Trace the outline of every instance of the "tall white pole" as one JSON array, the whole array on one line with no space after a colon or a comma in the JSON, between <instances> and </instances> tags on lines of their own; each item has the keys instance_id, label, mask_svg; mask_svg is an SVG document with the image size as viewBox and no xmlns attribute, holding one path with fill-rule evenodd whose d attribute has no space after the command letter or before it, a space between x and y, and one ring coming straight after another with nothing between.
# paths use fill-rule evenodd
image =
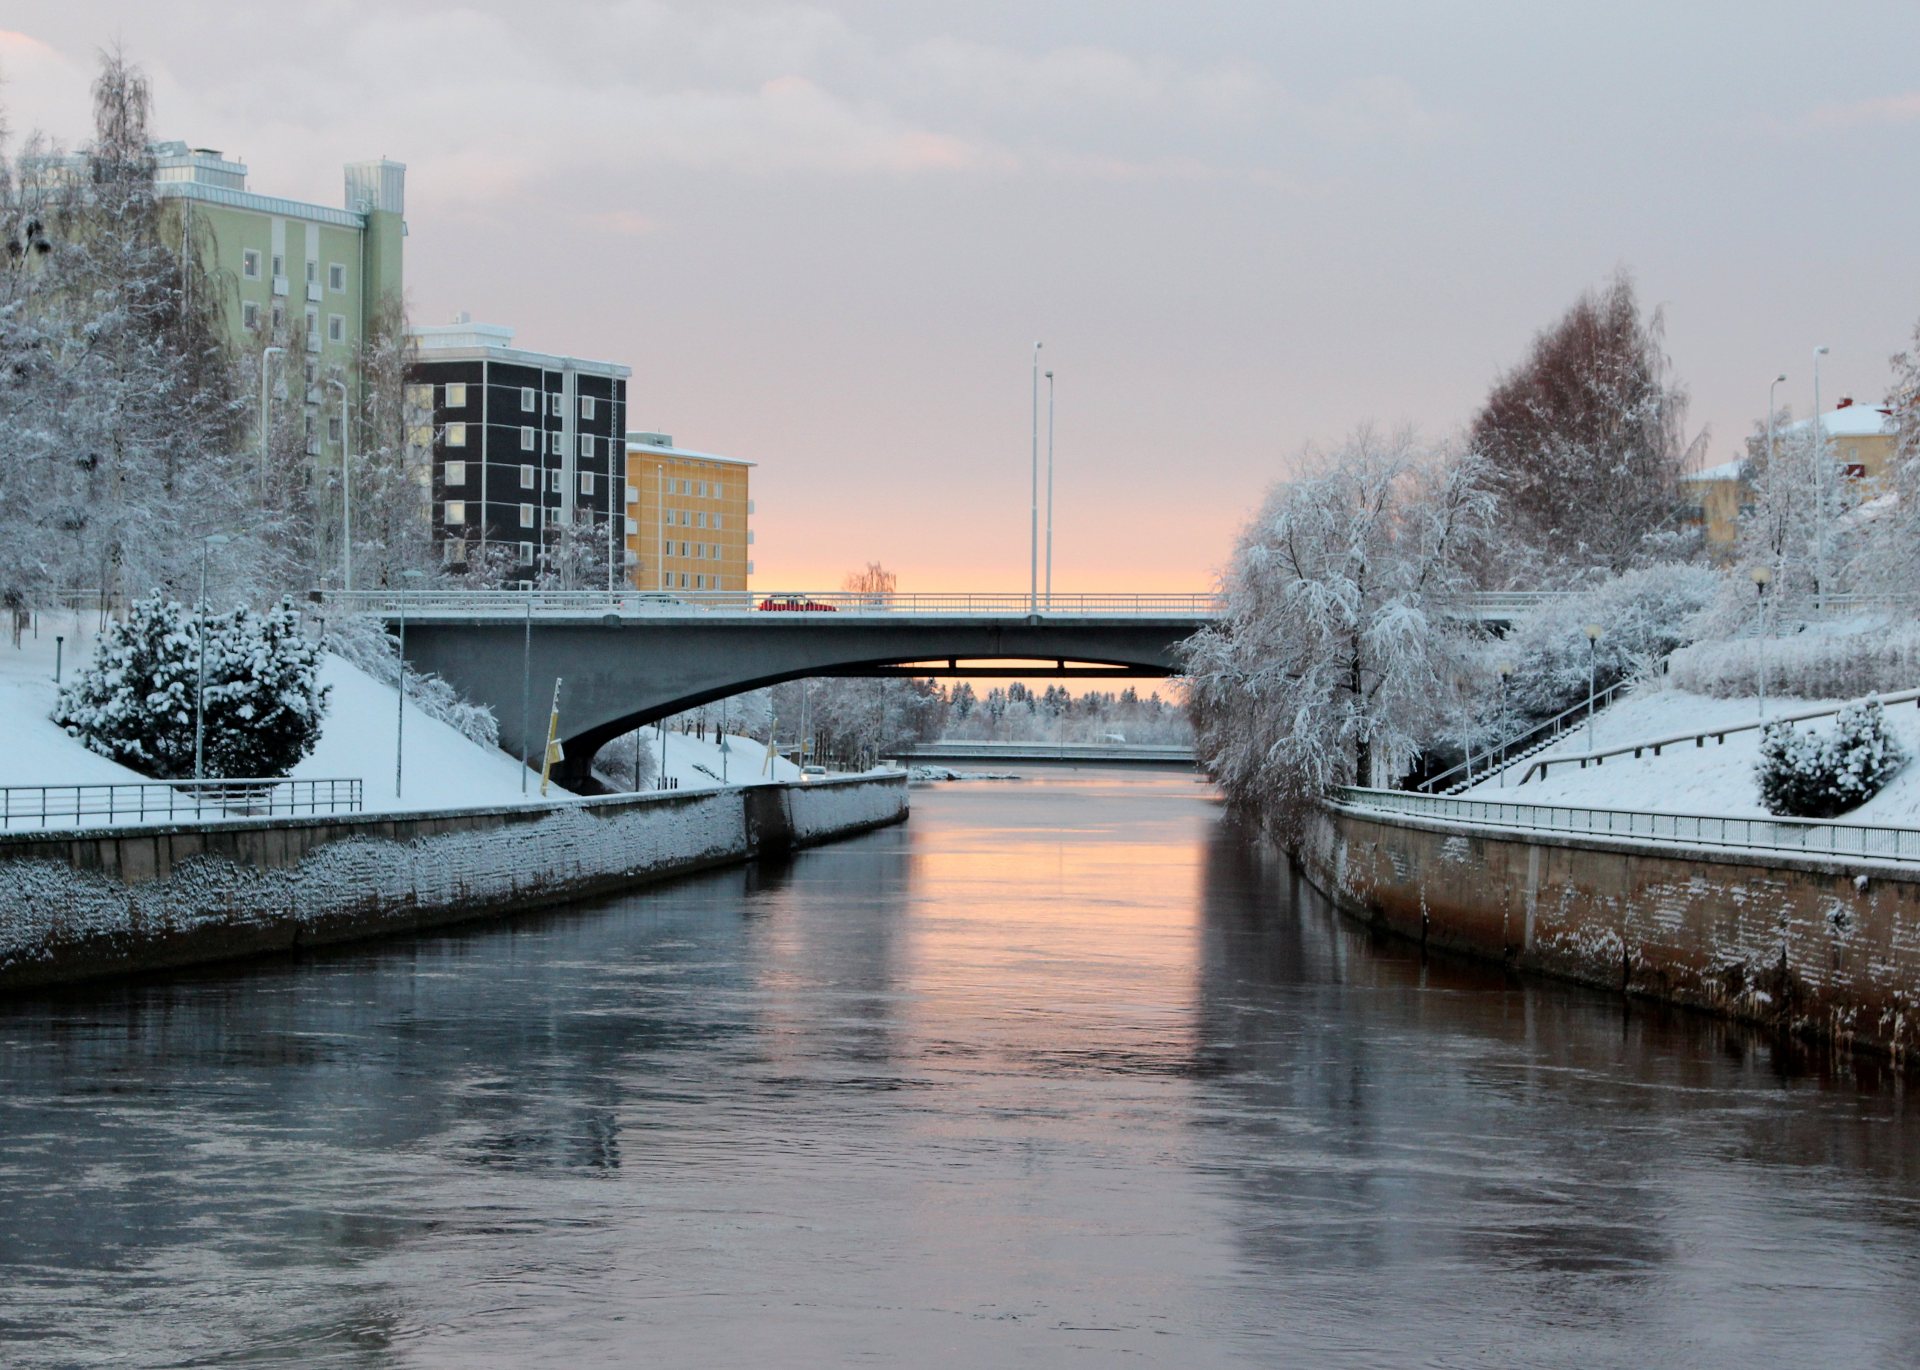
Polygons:
<instances>
[{"instance_id":1,"label":"tall white pole","mask_svg":"<svg viewBox=\"0 0 1920 1370\"><path fill-rule=\"evenodd\" d=\"M1767 423L1769 473L1769 480L1773 479L1772 469L1775 458L1775 417L1777 410L1774 394L1776 386L1787 379L1784 372L1776 377L1769 387L1769 405Z\"/></svg>"},{"instance_id":2,"label":"tall white pole","mask_svg":"<svg viewBox=\"0 0 1920 1370\"><path fill-rule=\"evenodd\" d=\"M284 347L270 346L263 349L261 360L261 379L259 420L260 430L260 464L258 476L258 488L263 494L266 487L270 461L269 452L270 417L269 366L272 356L285 353Z\"/></svg>"},{"instance_id":3,"label":"tall white pole","mask_svg":"<svg viewBox=\"0 0 1920 1370\"><path fill-rule=\"evenodd\" d=\"M204 779L204 703L206 672L206 595L208 544L203 538L202 549L196 651L198 662L195 717L194 778L197 783ZM196 788L196 804L200 793Z\"/></svg>"},{"instance_id":4,"label":"tall white pole","mask_svg":"<svg viewBox=\"0 0 1920 1370\"><path fill-rule=\"evenodd\" d=\"M1039 557L1038 478L1038 383L1039 375L1038 358L1043 343L1035 341L1032 355L1032 410L1030 426L1032 445L1030 475L1030 613L1037 612L1038 604Z\"/></svg>"},{"instance_id":5,"label":"tall white pole","mask_svg":"<svg viewBox=\"0 0 1920 1370\"><path fill-rule=\"evenodd\" d=\"M406 626L406 602L403 597L400 602L399 627L399 655L396 685L396 776L395 795L398 800L402 794L404 743L404 679L406 667L405 648Z\"/></svg>"},{"instance_id":6,"label":"tall white pole","mask_svg":"<svg viewBox=\"0 0 1920 1370\"><path fill-rule=\"evenodd\" d=\"M1825 554L1827 510L1826 447L1823 417L1821 411L1819 374L1820 358L1829 352L1828 346L1820 345L1813 350L1813 406L1812 429L1816 502L1815 510L1816 543L1815 602L1816 612L1827 591L1825 572Z\"/></svg>"},{"instance_id":7,"label":"tall white pole","mask_svg":"<svg viewBox=\"0 0 1920 1370\"><path fill-rule=\"evenodd\" d=\"M1045 374L1048 384L1048 442L1045 571L1045 602L1051 612L1051 580L1054 492L1054 373L1050 368Z\"/></svg>"}]
</instances>

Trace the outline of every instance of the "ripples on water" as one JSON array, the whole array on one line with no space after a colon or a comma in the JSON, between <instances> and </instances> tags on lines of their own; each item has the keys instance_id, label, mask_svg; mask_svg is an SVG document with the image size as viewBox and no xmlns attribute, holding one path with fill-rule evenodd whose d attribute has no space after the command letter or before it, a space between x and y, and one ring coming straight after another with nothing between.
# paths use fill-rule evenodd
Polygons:
<instances>
[{"instance_id":1,"label":"ripples on water","mask_svg":"<svg viewBox=\"0 0 1920 1370\"><path fill-rule=\"evenodd\" d=\"M1355 929L1244 839L1189 776L1059 771L1026 781L917 790L912 822L767 869L715 873L618 899L417 940L27 1002L0 1013L0 1345L7 1365L161 1364L838 1366L1163 1365L1747 1365L1818 1354L1839 1365L1920 1361L1920 1133L1898 1081L1827 1062L1787 1064L1764 1042L1714 1022L1436 960Z\"/></svg>"}]
</instances>

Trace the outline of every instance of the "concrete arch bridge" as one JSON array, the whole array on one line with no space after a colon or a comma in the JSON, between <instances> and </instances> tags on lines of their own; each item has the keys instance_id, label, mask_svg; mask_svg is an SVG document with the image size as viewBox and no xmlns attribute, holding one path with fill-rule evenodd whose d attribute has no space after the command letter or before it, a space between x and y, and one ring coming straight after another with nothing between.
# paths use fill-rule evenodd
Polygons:
<instances>
[{"instance_id":1,"label":"concrete arch bridge","mask_svg":"<svg viewBox=\"0 0 1920 1370\"><path fill-rule=\"evenodd\" d=\"M1218 616L1212 596L1181 594L1056 595L1040 602L1020 594L927 594L682 592L671 595L634 591L321 591L312 595L320 613L372 612L405 629L405 656L418 669L438 674L468 698L494 709L503 750L537 756L555 679L562 679L563 782L581 783L593 753L613 737L670 715L752 689L804 678L890 675L1105 679L1168 677L1179 673L1178 644ZM1483 618L1512 617L1514 606L1483 605Z\"/></svg>"}]
</instances>

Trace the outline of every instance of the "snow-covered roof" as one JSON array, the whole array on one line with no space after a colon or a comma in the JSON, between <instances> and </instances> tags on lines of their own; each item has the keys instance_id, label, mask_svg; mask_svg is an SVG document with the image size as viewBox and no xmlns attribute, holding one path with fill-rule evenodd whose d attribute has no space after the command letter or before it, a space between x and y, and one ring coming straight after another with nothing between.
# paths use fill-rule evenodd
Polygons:
<instances>
[{"instance_id":1,"label":"snow-covered roof","mask_svg":"<svg viewBox=\"0 0 1920 1370\"><path fill-rule=\"evenodd\" d=\"M654 455L747 467L757 466L753 461L644 440L638 435L629 433L626 440L626 451L629 456L641 456Z\"/></svg>"},{"instance_id":2,"label":"snow-covered roof","mask_svg":"<svg viewBox=\"0 0 1920 1370\"><path fill-rule=\"evenodd\" d=\"M1706 482L1736 480L1742 476L1746 462L1744 458L1736 458L1719 465L1683 475L1680 479L1684 481Z\"/></svg>"},{"instance_id":3,"label":"snow-covered roof","mask_svg":"<svg viewBox=\"0 0 1920 1370\"><path fill-rule=\"evenodd\" d=\"M1822 426L1828 437L1854 437L1890 434L1893 430L1892 418L1886 409L1871 404L1855 404L1833 410L1822 416ZM1804 431L1808 426L1809 420L1799 420L1781 431Z\"/></svg>"}]
</instances>

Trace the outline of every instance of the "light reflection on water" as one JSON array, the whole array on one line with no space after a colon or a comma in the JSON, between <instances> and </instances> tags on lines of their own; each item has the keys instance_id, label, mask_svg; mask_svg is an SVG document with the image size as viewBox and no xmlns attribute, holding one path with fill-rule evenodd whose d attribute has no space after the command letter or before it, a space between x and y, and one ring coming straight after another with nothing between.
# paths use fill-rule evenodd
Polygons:
<instances>
[{"instance_id":1,"label":"light reflection on water","mask_svg":"<svg viewBox=\"0 0 1920 1370\"><path fill-rule=\"evenodd\" d=\"M1861 1364L1908 1364L1920 1329L1920 1134L1898 1081L1780 1062L1767 1044L1716 1023L1420 956L1352 927L1235 831L1189 776L1056 771L1022 782L917 790L911 823L758 871L720 872L592 906L309 959L33 1001L0 1015L0 1356L7 1364L666 1365L1376 1364L1729 1365L1815 1352Z\"/></svg>"}]
</instances>

